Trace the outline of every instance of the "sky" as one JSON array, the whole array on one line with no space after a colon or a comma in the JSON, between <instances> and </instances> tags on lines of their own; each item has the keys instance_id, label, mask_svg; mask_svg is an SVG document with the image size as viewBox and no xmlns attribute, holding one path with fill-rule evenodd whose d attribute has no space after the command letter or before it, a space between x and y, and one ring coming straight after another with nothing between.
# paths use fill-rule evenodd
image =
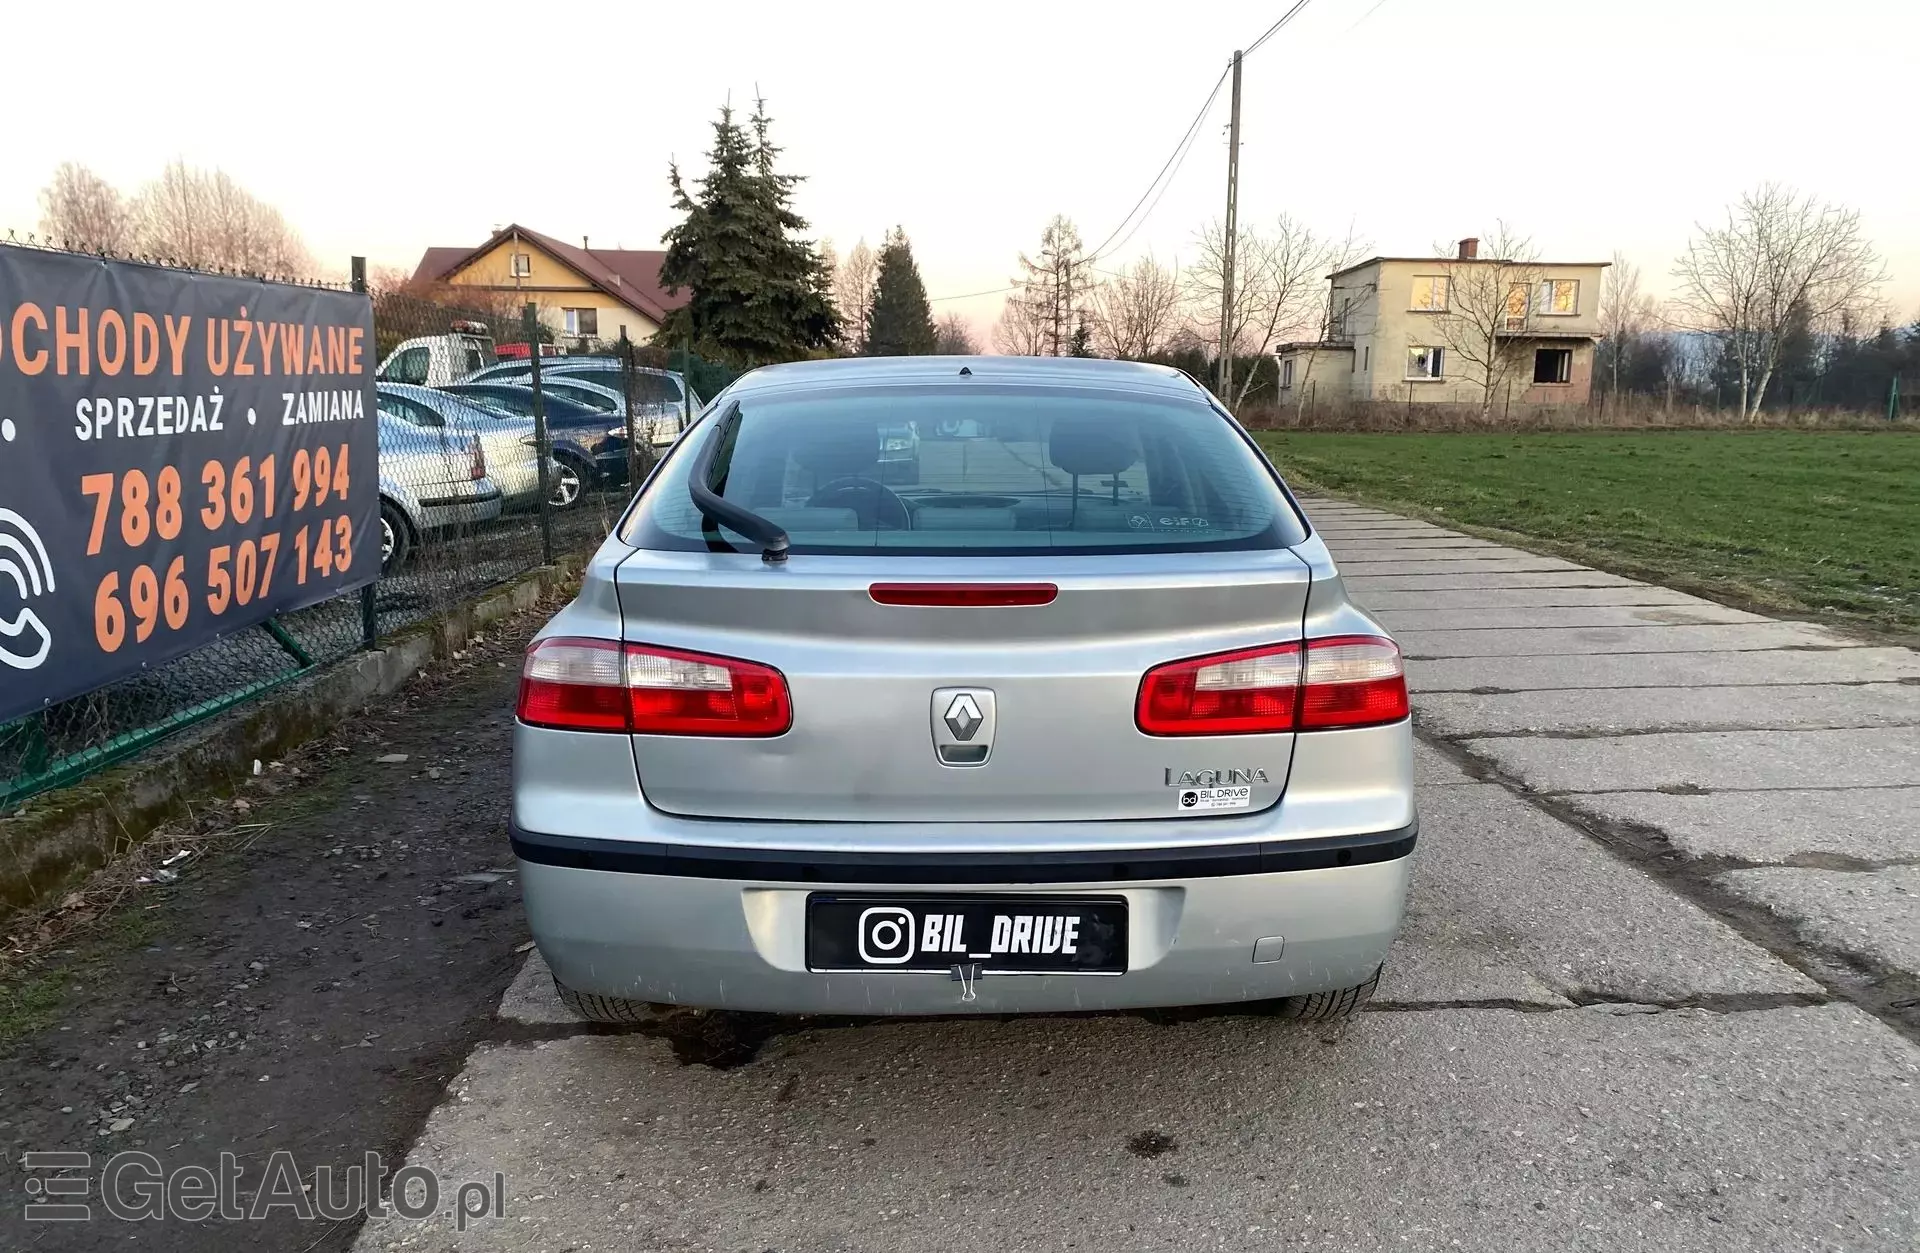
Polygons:
<instances>
[{"instance_id":1,"label":"sky","mask_svg":"<svg viewBox=\"0 0 1920 1253\"><path fill-rule=\"evenodd\" d=\"M909 234L937 314L956 309L984 332L1004 297L949 298L1006 286L1052 214L1068 214L1091 248L1112 236L1175 148L1229 61L1285 12L1292 0L912 4L853 1L545 6L338 0L319 6L104 0L88 5L84 43L70 10L33 4L7 17L9 132L0 172L0 233L38 229L37 192L61 160L80 161L130 191L172 158L223 169L288 216L325 269L344 273L349 255L411 270L426 245L477 244L507 221L598 247L653 248L672 222L668 162L698 174L718 106L764 94L811 230L844 252L898 224ZM1883 293L1899 321L1920 314L1920 162L1912 155L1912 49L1920 45L1920 0L1315 0L1244 62L1240 220L1254 226L1282 212L1390 255L1414 254L1505 221L1551 260L1598 260L1622 251L1659 294L1694 228L1754 184L1771 179L1858 209L1893 278ZM1098 264L1114 269L1147 252L1177 262L1225 200L1225 90L1162 194Z\"/></svg>"}]
</instances>

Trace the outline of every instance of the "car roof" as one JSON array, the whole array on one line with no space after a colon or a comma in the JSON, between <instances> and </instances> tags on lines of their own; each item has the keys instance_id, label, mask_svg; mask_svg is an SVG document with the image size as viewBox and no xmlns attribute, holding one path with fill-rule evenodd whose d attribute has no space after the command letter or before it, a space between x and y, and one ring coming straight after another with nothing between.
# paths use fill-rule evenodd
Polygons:
<instances>
[{"instance_id":1,"label":"car roof","mask_svg":"<svg viewBox=\"0 0 1920 1253\"><path fill-rule=\"evenodd\" d=\"M743 391L897 383L943 383L961 376L1052 385L1117 388L1198 397L1205 394L1188 375L1172 367L1148 363L1089 358L989 356L902 357L844 358L789 363L759 368L741 377L733 386Z\"/></svg>"}]
</instances>

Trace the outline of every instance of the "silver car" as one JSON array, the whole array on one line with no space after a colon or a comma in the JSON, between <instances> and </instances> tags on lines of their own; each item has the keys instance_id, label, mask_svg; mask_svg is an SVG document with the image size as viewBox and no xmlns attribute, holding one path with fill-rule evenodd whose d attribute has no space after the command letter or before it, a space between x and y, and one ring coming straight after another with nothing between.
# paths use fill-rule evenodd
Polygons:
<instances>
[{"instance_id":1,"label":"silver car","mask_svg":"<svg viewBox=\"0 0 1920 1253\"><path fill-rule=\"evenodd\" d=\"M540 479L532 419L507 416L467 403L445 391L417 385L382 383L377 385L379 412L421 428L424 440L438 439L437 432L446 431L477 438L484 450L489 477L501 491L505 509L530 508L538 504ZM550 500L558 508L569 508L577 501L583 488L578 476L549 457L547 465Z\"/></svg>"},{"instance_id":2,"label":"silver car","mask_svg":"<svg viewBox=\"0 0 1920 1253\"><path fill-rule=\"evenodd\" d=\"M526 655L518 702L510 828L532 932L567 1002L590 1019L631 1020L650 1002L777 1012L872 1014L1001 1013L1263 1001L1294 1018L1342 1017L1366 1001L1401 923L1417 829L1407 691L1399 650L1380 625L1350 602L1328 552L1266 458L1204 390L1171 368L1105 361L943 357L825 361L758 369L727 388L661 464L587 569L579 596L541 631ZM886 438L903 424L981 434L921 444L918 482L894 488L879 480Z\"/></svg>"},{"instance_id":3,"label":"silver car","mask_svg":"<svg viewBox=\"0 0 1920 1253\"><path fill-rule=\"evenodd\" d=\"M404 565L413 547L441 532L477 525L499 517L503 509L502 492L487 475L486 455L477 437L461 433L428 432L382 411L378 416L382 574L390 574Z\"/></svg>"}]
</instances>

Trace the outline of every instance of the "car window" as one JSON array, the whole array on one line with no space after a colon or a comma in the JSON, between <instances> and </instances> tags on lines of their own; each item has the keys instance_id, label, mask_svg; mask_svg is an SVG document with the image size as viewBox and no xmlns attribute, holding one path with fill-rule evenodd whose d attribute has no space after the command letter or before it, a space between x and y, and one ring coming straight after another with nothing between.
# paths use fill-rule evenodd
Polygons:
<instances>
[{"instance_id":1,"label":"car window","mask_svg":"<svg viewBox=\"0 0 1920 1253\"><path fill-rule=\"evenodd\" d=\"M571 385L563 378L542 378L543 387L600 412L612 413L620 409L618 400L586 386Z\"/></svg>"},{"instance_id":2,"label":"car window","mask_svg":"<svg viewBox=\"0 0 1920 1253\"><path fill-rule=\"evenodd\" d=\"M444 426L444 421L440 415L429 407L411 399L382 391L377 395L377 408L380 413L418 426L439 428Z\"/></svg>"},{"instance_id":3,"label":"car window","mask_svg":"<svg viewBox=\"0 0 1920 1253\"><path fill-rule=\"evenodd\" d=\"M480 384L476 385L455 385L445 390L466 400L520 417L533 417L533 393L530 386ZM605 415L570 398L564 397L545 387L543 379L543 399L549 421L571 423L603 419Z\"/></svg>"},{"instance_id":4,"label":"car window","mask_svg":"<svg viewBox=\"0 0 1920 1253\"><path fill-rule=\"evenodd\" d=\"M394 356L380 377L387 381L418 384L426 384L430 365L430 349L424 346L417 346L403 350Z\"/></svg>"},{"instance_id":5,"label":"car window","mask_svg":"<svg viewBox=\"0 0 1920 1253\"><path fill-rule=\"evenodd\" d=\"M725 498L764 515L788 530L794 552L1007 555L1028 553L1193 551L1284 547L1300 542L1305 531L1264 461L1232 423L1199 398L1087 389L987 386L893 386L742 397L731 452L714 466L715 487ZM714 532L688 497L687 478L698 451L733 405L724 400L646 488L625 535L636 546L684 550L707 549ZM758 551L751 541L725 530L718 533L740 551Z\"/></svg>"},{"instance_id":6,"label":"car window","mask_svg":"<svg viewBox=\"0 0 1920 1253\"><path fill-rule=\"evenodd\" d=\"M682 399L680 388L673 377L636 370L633 377L633 396L635 403L641 405L680 404ZM573 369L563 372L555 371L554 378L564 377L592 383L624 395L626 383L621 370L616 367Z\"/></svg>"}]
</instances>

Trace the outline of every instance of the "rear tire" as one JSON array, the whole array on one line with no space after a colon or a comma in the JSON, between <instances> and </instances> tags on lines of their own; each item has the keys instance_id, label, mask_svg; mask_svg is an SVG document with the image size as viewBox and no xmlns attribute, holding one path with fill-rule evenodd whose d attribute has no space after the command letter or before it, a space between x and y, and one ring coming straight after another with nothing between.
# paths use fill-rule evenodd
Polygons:
<instances>
[{"instance_id":1,"label":"rear tire","mask_svg":"<svg viewBox=\"0 0 1920 1253\"><path fill-rule=\"evenodd\" d=\"M398 505L383 497L380 502L381 544L382 552L381 577L391 576L405 565L414 542L410 523Z\"/></svg>"},{"instance_id":2,"label":"rear tire","mask_svg":"<svg viewBox=\"0 0 1920 1253\"><path fill-rule=\"evenodd\" d=\"M1378 967L1367 980L1354 986L1287 998L1280 1007L1279 1016L1286 1019L1305 1022L1323 1022L1349 1019L1358 1013L1371 998L1381 978L1382 968Z\"/></svg>"},{"instance_id":3,"label":"rear tire","mask_svg":"<svg viewBox=\"0 0 1920 1253\"><path fill-rule=\"evenodd\" d=\"M634 1024L652 1021L656 1016L655 1008L651 1003L582 993L568 987L555 978L554 985L560 999L569 1010L585 1021L615 1024Z\"/></svg>"}]
</instances>

